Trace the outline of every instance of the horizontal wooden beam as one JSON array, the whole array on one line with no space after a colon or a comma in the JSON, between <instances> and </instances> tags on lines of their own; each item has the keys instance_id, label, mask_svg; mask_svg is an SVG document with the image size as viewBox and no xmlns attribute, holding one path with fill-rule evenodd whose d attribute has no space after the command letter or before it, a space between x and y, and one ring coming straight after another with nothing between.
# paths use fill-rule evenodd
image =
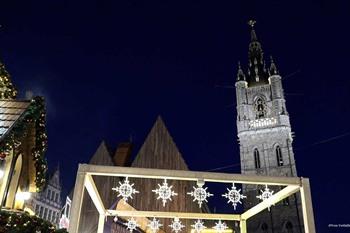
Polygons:
<instances>
[{"instance_id":1,"label":"horizontal wooden beam","mask_svg":"<svg viewBox=\"0 0 350 233\"><path fill-rule=\"evenodd\" d=\"M111 176L126 177L142 178L161 179L178 180L195 181L202 180L206 182L233 183L232 182L238 183L249 184L261 184L285 186L288 185L300 185L300 179L297 177L279 177L263 176L222 173L205 172L195 171L173 170L160 169L138 168L127 167L109 166L104 166L84 164L79 164L79 172L85 172L91 175L102 176Z\"/></svg>"},{"instance_id":2,"label":"horizontal wooden beam","mask_svg":"<svg viewBox=\"0 0 350 233\"><path fill-rule=\"evenodd\" d=\"M240 215L236 214L221 214L199 213L195 213L175 212L171 212L149 211L136 211L114 210L107 210L106 213L107 216L131 217L145 217L168 218L172 218L177 217L181 219L192 219L213 220L218 220L239 221L240 219Z\"/></svg>"},{"instance_id":3,"label":"horizontal wooden beam","mask_svg":"<svg viewBox=\"0 0 350 233\"><path fill-rule=\"evenodd\" d=\"M267 208L277 203L287 197L299 191L301 187L293 185L295 186L288 186L283 189L270 197L266 200L260 203L243 213L241 216L243 220L246 220L262 211Z\"/></svg>"}]
</instances>

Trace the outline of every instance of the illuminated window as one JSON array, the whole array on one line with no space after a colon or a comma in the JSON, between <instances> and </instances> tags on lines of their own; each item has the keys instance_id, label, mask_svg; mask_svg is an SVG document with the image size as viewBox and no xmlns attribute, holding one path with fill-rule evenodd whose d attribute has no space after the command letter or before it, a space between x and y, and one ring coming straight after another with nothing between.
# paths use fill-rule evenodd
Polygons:
<instances>
[{"instance_id":1,"label":"illuminated window","mask_svg":"<svg viewBox=\"0 0 350 233\"><path fill-rule=\"evenodd\" d=\"M260 97L258 97L255 101L255 105L256 119L264 118L266 116L266 112L265 101Z\"/></svg>"},{"instance_id":2,"label":"illuminated window","mask_svg":"<svg viewBox=\"0 0 350 233\"><path fill-rule=\"evenodd\" d=\"M254 149L254 154L255 168L260 168L261 166L260 162L260 158L259 151L256 149Z\"/></svg>"},{"instance_id":3,"label":"illuminated window","mask_svg":"<svg viewBox=\"0 0 350 233\"><path fill-rule=\"evenodd\" d=\"M277 165L279 166L283 166L284 162L283 164L283 159L281 150L280 146L278 146L276 147L276 151Z\"/></svg>"}]
</instances>

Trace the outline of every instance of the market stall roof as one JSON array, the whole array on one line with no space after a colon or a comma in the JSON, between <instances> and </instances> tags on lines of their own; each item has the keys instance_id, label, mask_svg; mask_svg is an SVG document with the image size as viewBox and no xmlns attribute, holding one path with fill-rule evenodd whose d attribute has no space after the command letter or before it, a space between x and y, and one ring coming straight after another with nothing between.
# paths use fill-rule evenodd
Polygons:
<instances>
[{"instance_id":1,"label":"market stall roof","mask_svg":"<svg viewBox=\"0 0 350 233\"><path fill-rule=\"evenodd\" d=\"M0 100L0 142L4 137L10 130L15 124L21 116L26 110L30 104L30 101L6 100Z\"/></svg>"}]
</instances>

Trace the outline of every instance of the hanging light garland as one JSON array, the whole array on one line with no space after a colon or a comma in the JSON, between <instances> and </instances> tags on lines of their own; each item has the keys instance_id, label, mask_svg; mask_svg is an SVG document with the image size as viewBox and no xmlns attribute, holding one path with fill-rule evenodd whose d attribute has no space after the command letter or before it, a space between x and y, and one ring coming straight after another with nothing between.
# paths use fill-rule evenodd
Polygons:
<instances>
[{"instance_id":1,"label":"hanging light garland","mask_svg":"<svg viewBox=\"0 0 350 233\"><path fill-rule=\"evenodd\" d=\"M194 228L192 229L197 233L201 233L205 228L206 230L206 227L203 222L202 220L198 219L199 220L195 221L193 225L190 225Z\"/></svg>"},{"instance_id":2,"label":"hanging light garland","mask_svg":"<svg viewBox=\"0 0 350 233\"><path fill-rule=\"evenodd\" d=\"M123 183L119 182L119 186L111 189L115 191L118 193L118 197L121 195L125 203L126 201L127 203L128 198L132 199L133 197L132 195L140 192L133 188L134 184L129 182L128 177L126 177Z\"/></svg>"},{"instance_id":3,"label":"hanging light garland","mask_svg":"<svg viewBox=\"0 0 350 233\"><path fill-rule=\"evenodd\" d=\"M192 192L188 192L187 194L193 197L194 197L193 201L197 201L199 207L202 207L202 203L204 202L208 202L207 199L209 197L214 195L212 194L207 191L207 187L203 188L203 184L199 184L197 187L193 187L194 190Z\"/></svg>"},{"instance_id":4,"label":"hanging light garland","mask_svg":"<svg viewBox=\"0 0 350 233\"><path fill-rule=\"evenodd\" d=\"M162 199L163 207L164 207L168 200L171 201L172 201L172 197L178 195L178 194L173 191L172 188L174 186L168 186L167 180L165 178L162 184L163 185L158 184L159 189L152 190L152 192L156 193L158 195L157 199Z\"/></svg>"},{"instance_id":5,"label":"hanging light garland","mask_svg":"<svg viewBox=\"0 0 350 233\"><path fill-rule=\"evenodd\" d=\"M20 150L20 143L23 138L27 135L27 130L30 123L33 123L35 128L35 144L32 150L32 155L34 162L36 175L35 180L37 191L41 191L45 185L46 181L47 163L45 157L45 153L47 149L46 119L45 102L43 97L36 96L32 99L29 105L22 115L18 119L15 123L10 132L10 133L5 136L0 145L0 158L4 159L3 158L9 154L14 149ZM17 151L17 155L21 153L21 151Z\"/></svg>"},{"instance_id":6,"label":"hanging light garland","mask_svg":"<svg viewBox=\"0 0 350 233\"><path fill-rule=\"evenodd\" d=\"M237 204L242 204L241 200L247 197L245 196L240 193L241 191L241 189L237 190L233 182L231 189L226 188L228 192L222 195L224 197L228 199L227 203L229 203L231 202L234 208L234 210L236 210Z\"/></svg>"},{"instance_id":7,"label":"hanging light garland","mask_svg":"<svg viewBox=\"0 0 350 233\"><path fill-rule=\"evenodd\" d=\"M154 217L152 221L150 221L150 222L147 226L151 229L152 233L157 233L159 230L161 226L162 226L164 225L160 223L159 220L158 220L155 218Z\"/></svg>"},{"instance_id":8,"label":"hanging light garland","mask_svg":"<svg viewBox=\"0 0 350 233\"><path fill-rule=\"evenodd\" d=\"M176 233L180 232L183 230L181 229L185 227L185 225L183 225L179 218L175 217L171 224L168 226L171 227L172 231L174 231Z\"/></svg>"}]
</instances>

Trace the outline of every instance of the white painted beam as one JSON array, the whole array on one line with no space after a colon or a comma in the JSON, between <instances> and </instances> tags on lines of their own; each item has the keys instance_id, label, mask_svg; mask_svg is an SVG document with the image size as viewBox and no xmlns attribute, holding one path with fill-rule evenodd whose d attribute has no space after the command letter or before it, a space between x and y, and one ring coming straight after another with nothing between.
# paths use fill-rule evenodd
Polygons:
<instances>
[{"instance_id":1,"label":"white painted beam","mask_svg":"<svg viewBox=\"0 0 350 233\"><path fill-rule=\"evenodd\" d=\"M98 226L97 233L104 233L104 227L105 219L105 215L101 215L100 213L99 217Z\"/></svg>"},{"instance_id":2,"label":"white painted beam","mask_svg":"<svg viewBox=\"0 0 350 233\"><path fill-rule=\"evenodd\" d=\"M100 215L101 215L105 214L106 210L105 211L104 205L102 201L98 191L91 175L87 174L86 173L85 182L85 187L87 190L92 200Z\"/></svg>"},{"instance_id":3,"label":"white painted beam","mask_svg":"<svg viewBox=\"0 0 350 233\"><path fill-rule=\"evenodd\" d=\"M70 216L69 233L78 233L80 217L82 205L82 203L84 195L84 187L85 173L83 172L79 172L79 168L78 171L75 184L74 192L71 209L70 214Z\"/></svg>"},{"instance_id":4,"label":"white painted beam","mask_svg":"<svg viewBox=\"0 0 350 233\"><path fill-rule=\"evenodd\" d=\"M125 177L125 176L137 178L165 179L174 180L182 180L193 181L202 180L208 182L231 183L233 182L238 183L249 184L278 185L282 186L289 185L300 185L300 179L297 177L280 177L262 176L222 173L204 172L194 171L172 170L160 169L138 168L127 167L109 166L90 165L84 164L80 164L81 170L91 175L102 176L112 176Z\"/></svg>"},{"instance_id":5,"label":"white painted beam","mask_svg":"<svg viewBox=\"0 0 350 233\"><path fill-rule=\"evenodd\" d=\"M246 220L241 220L240 223L240 233L247 233L247 227Z\"/></svg>"},{"instance_id":6,"label":"white painted beam","mask_svg":"<svg viewBox=\"0 0 350 233\"><path fill-rule=\"evenodd\" d=\"M300 190L302 203L302 209L303 215L304 227L305 233L314 233L316 232L315 227L313 209L311 196L311 192L310 188L309 179L305 178L301 178L302 186Z\"/></svg>"},{"instance_id":7,"label":"white painted beam","mask_svg":"<svg viewBox=\"0 0 350 233\"><path fill-rule=\"evenodd\" d=\"M300 187L295 185L291 185L286 187L280 191L273 195L268 199L260 203L243 213L241 216L243 220L247 220L251 217L257 214L267 208L279 202L285 198L299 191Z\"/></svg>"},{"instance_id":8,"label":"white painted beam","mask_svg":"<svg viewBox=\"0 0 350 233\"><path fill-rule=\"evenodd\" d=\"M238 221L241 219L239 214L221 214L199 213L177 212L172 212L150 211L137 211L115 210L107 210L105 214L110 216L129 217L146 217L167 218L172 218L177 217L183 219L188 219L219 220Z\"/></svg>"}]
</instances>

